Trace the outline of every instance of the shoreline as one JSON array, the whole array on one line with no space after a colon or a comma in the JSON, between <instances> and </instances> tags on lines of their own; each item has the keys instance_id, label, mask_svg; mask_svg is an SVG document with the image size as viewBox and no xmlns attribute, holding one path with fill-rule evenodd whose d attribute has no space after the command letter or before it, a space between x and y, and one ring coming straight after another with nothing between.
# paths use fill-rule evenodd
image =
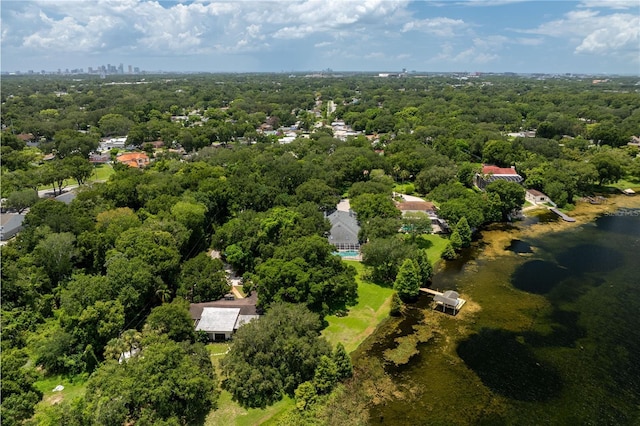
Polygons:
<instances>
[{"instance_id":1,"label":"shoreline","mask_svg":"<svg viewBox=\"0 0 640 426\"><path fill-rule=\"evenodd\" d=\"M389 418L408 407L401 400L411 400L424 392L430 396L413 402L420 408L406 417L416 419L427 412L444 422L464 419L471 423L476 422L478 411L497 418L518 418L517 411L523 408L522 401L514 401L487 386L460 356L458 349L460 342L464 342L484 328L502 330L501 334L490 334L506 338L511 347L522 348L523 354L529 350L531 336L551 337L558 326L552 316L556 310L545 295L527 292L514 288L510 282L497 282L491 274L508 273L511 266L528 261L525 257L537 257L535 249L531 255L519 253L506 249L514 239L526 239L550 236L554 233L581 231L580 226L592 224L599 217L627 208L640 209L640 197L609 196L607 204L595 205L580 202L569 214L577 219L574 223L559 221L534 223L523 221L512 224L496 225L483 230L463 263L449 262L449 268L441 268L448 263L444 261L435 273L450 277L442 283L450 285L454 283L450 278L462 273L474 278L464 281L462 292L467 300L465 307L454 318L428 308L426 299L411 308L412 314L398 318L387 318L378 324L374 333L354 351L354 365L358 370L360 391L372 397L375 402L368 410L372 418ZM557 347L550 353L544 347L531 350L531 366L535 369L541 365L562 366L563 351L579 360L583 341L577 340L579 346ZM464 402L465 408L453 419L442 407L448 406L452 400ZM541 413L550 408L557 409L560 399L538 401L539 408L531 408L532 413ZM482 264L493 261L494 272L488 271ZM567 383L567 393L575 386L577 382ZM422 370L425 365L429 366L428 374ZM496 354L505 355L501 350L496 349Z\"/></svg>"},{"instance_id":2,"label":"shoreline","mask_svg":"<svg viewBox=\"0 0 640 426\"><path fill-rule=\"evenodd\" d=\"M566 231L593 222L599 217L608 214L612 214L619 209L640 209L640 196L628 196L620 194L608 196L606 204L591 204L587 202L578 202L573 210L567 213L574 218L576 222L566 222L558 217L558 221L527 224L520 221L505 226L504 224L493 225L481 231L478 241L484 244L475 260L492 259L499 256L513 253L506 249L512 240L523 238L540 237L552 232ZM549 210L541 208L529 211L544 213ZM535 217L537 215L530 215L525 218Z\"/></svg>"}]
</instances>

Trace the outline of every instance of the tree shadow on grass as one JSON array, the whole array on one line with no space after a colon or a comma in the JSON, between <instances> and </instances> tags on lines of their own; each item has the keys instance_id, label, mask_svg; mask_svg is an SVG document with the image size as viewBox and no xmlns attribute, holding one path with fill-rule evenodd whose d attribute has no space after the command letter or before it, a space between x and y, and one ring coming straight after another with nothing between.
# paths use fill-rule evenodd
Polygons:
<instances>
[{"instance_id":1,"label":"tree shadow on grass","mask_svg":"<svg viewBox=\"0 0 640 426\"><path fill-rule=\"evenodd\" d=\"M469 368L473 370L487 387L496 393L506 397L522 401L543 401L556 397L562 389L562 382L559 373L551 366L546 365L536 357L529 347L521 343L516 339L516 335L507 331L495 329L482 329L479 333L473 335L458 345L457 352Z\"/></svg>"},{"instance_id":2,"label":"tree shadow on grass","mask_svg":"<svg viewBox=\"0 0 640 426\"><path fill-rule=\"evenodd\" d=\"M417 237L415 241L416 244L419 249L427 249L432 248L434 244L431 240L425 239L421 237Z\"/></svg>"}]
</instances>

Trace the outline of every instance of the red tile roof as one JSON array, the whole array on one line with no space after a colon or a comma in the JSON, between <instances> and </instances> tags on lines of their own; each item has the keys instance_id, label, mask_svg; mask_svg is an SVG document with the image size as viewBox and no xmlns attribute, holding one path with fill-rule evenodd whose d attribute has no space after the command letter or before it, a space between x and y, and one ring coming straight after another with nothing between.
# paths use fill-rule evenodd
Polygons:
<instances>
[{"instance_id":1,"label":"red tile roof","mask_svg":"<svg viewBox=\"0 0 640 426\"><path fill-rule=\"evenodd\" d=\"M124 164L128 165L129 167L133 167L138 168L146 166L149 162L149 157L145 153L137 152L128 153L122 154L117 157L117 161Z\"/></svg>"},{"instance_id":2,"label":"red tile roof","mask_svg":"<svg viewBox=\"0 0 640 426\"><path fill-rule=\"evenodd\" d=\"M482 172L482 174L489 175L489 174L498 175L518 175L518 174L514 168L503 168L492 165L483 165Z\"/></svg>"}]
</instances>

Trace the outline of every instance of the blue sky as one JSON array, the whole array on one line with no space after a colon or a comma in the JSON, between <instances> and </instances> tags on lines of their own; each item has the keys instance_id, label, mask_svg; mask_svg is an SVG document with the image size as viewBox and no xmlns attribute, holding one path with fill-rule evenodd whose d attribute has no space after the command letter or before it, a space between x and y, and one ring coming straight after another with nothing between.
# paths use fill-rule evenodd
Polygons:
<instances>
[{"instance_id":1,"label":"blue sky","mask_svg":"<svg viewBox=\"0 0 640 426\"><path fill-rule=\"evenodd\" d=\"M134 65L148 71L285 72L330 69L337 71L399 71L403 69L421 71L516 72L640 74L640 0L532 1L513 0L421 1L397 0L210 1L85 0L3 0L1 6L1 71L51 70L96 67L108 64Z\"/></svg>"}]
</instances>

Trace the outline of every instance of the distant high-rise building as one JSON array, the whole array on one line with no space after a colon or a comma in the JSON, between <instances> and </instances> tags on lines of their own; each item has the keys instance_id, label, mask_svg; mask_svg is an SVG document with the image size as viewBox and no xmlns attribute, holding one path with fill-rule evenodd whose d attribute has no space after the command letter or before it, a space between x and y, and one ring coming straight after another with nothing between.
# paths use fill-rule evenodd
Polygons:
<instances>
[{"instance_id":1,"label":"distant high-rise building","mask_svg":"<svg viewBox=\"0 0 640 426\"><path fill-rule=\"evenodd\" d=\"M124 74L124 67L122 63L120 63L118 67L118 73L120 74Z\"/></svg>"},{"instance_id":2,"label":"distant high-rise building","mask_svg":"<svg viewBox=\"0 0 640 426\"><path fill-rule=\"evenodd\" d=\"M137 73L135 74L140 73L140 68L138 67L134 67L134 72Z\"/></svg>"},{"instance_id":3,"label":"distant high-rise building","mask_svg":"<svg viewBox=\"0 0 640 426\"><path fill-rule=\"evenodd\" d=\"M131 74L132 72L132 65L128 65L128 73Z\"/></svg>"}]
</instances>

